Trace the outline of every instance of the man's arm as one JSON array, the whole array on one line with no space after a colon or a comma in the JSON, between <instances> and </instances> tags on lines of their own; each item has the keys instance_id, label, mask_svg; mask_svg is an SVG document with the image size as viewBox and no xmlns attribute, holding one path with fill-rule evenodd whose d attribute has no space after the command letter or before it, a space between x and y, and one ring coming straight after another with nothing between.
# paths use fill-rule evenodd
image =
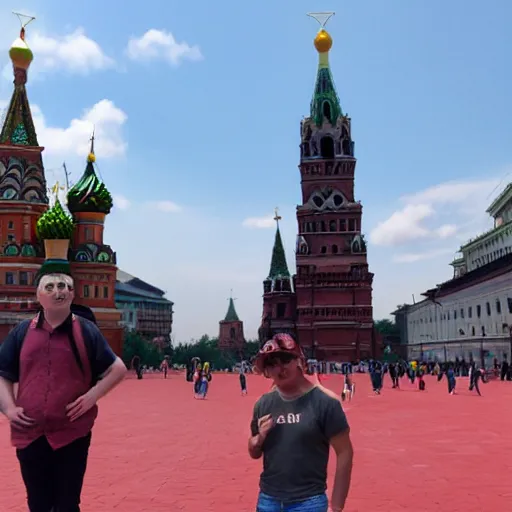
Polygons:
<instances>
[{"instance_id":1,"label":"man's arm","mask_svg":"<svg viewBox=\"0 0 512 512\"><path fill-rule=\"evenodd\" d=\"M323 417L323 422L324 434L335 451L337 460L335 476L331 499L332 512L341 512L344 508L350 485L352 467L353 451L349 433L350 429L344 411L338 398L333 399L327 392L322 401L324 410Z\"/></svg>"},{"instance_id":2,"label":"man's arm","mask_svg":"<svg viewBox=\"0 0 512 512\"><path fill-rule=\"evenodd\" d=\"M106 371L102 374L100 379L93 387L90 391L93 395L96 401L98 400L107 394L124 379L127 372L127 369L123 361L117 356L114 361Z\"/></svg>"},{"instance_id":3,"label":"man's arm","mask_svg":"<svg viewBox=\"0 0 512 512\"><path fill-rule=\"evenodd\" d=\"M25 336L30 320L19 323L15 328L11 330L7 337L0 346L0 410L3 414L7 414L7 411L15 407L14 387L14 383L18 382L19 378L19 362L20 356L19 352L21 347L20 338Z\"/></svg>"},{"instance_id":4,"label":"man's arm","mask_svg":"<svg viewBox=\"0 0 512 512\"><path fill-rule=\"evenodd\" d=\"M259 420L259 401L254 405L253 415L250 427L251 431L251 435L248 442L248 449L250 457L254 459L259 459L262 455L263 451L262 450L264 439L259 433L258 418Z\"/></svg>"},{"instance_id":5,"label":"man's arm","mask_svg":"<svg viewBox=\"0 0 512 512\"><path fill-rule=\"evenodd\" d=\"M5 378L0 376L0 412L7 416L7 411L15 407L15 402L13 386L13 382Z\"/></svg>"},{"instance_id":6,"label":"man's arm","mask_svg":"<svg viewBox=\"0 0 512 512\"><path fill-rule=\"evenodd\" d=\"M332 512L339 512L343 511L350 486L353 461L353 448L350 438L349 429L348 429L330 439L330 445L334 448L336 455L336 469L331 499Z\"/></svg>"}]
</instances>

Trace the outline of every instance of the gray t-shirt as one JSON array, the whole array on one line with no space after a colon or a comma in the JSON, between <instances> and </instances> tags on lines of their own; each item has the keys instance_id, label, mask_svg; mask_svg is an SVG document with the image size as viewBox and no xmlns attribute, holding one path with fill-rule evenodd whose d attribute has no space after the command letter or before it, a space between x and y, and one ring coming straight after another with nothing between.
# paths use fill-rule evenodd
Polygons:
<instances>
[{"instance_id":1,"label":"gray t-shirt","mask_svg":"<svg viewBox=\"0 0 512 512\"><path fill-rule=\"evenodd\" d=\"M319 388L317 386L297 399L291 400L283 399L277 390L265 394L255 404L251 428L252 436L258 433L258 419L268 414L272 415L274 425L268 434L263 445L263 471L260 477L260 488L262 492L285 502L299 501L324 493L327 486L327 469L329 454L329 440L334 436L347 430L349 426L340 401L328 395Z\"/></svg>"}]
</instances>

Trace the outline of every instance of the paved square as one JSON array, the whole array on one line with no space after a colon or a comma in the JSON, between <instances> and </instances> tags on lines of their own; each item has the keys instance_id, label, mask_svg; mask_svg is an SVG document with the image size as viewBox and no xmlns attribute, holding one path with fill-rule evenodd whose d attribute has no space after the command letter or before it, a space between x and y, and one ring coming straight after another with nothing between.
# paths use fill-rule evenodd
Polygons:
<instances>
[{"instance_id":1,"label":"paved square","mask_svg":"<svg viewBox=\"0 0 512 512\"><path fill-rule=\"evenodd\" d=\"M191 386L182 375L173 375L165 381L158 375L141 380L128 379L101 403L99 418L94 432L83 498L83 512L106 512L119 510L125 512L201 512L254 512L261 461L250 460L246 449L250 418L255 399L269 388L269 382L261 377L248 376L249 397L240 397L238 377L234 375L214 375L208 401L193 400ZM356 398L346 406L355 448L355 467L347 512L439 511L490 512L512 510L512 487L510 478L512 462L511 409L512 383L492 382L481 387L484 396L480 398L467 390L467 378L458 381L459 396L448 396L444 379L440 384L428 377L426 393L403 381L403 390L393 390L386 378L382 396L371 395L368 376L358 374ZM0 512L26 512L23 488L14 452L9 444L7 423L3 417L0 421ZM325 384L338 392L341 388L340 377L329 377Z\"/></svg>"}]
</instances>

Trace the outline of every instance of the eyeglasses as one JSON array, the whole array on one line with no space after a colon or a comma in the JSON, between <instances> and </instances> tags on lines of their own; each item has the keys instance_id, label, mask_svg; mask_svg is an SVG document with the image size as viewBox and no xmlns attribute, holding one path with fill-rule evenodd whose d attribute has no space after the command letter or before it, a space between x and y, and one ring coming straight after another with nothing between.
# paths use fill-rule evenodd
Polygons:
<instances>
[{"instance_id":1,"label":"eyeglasses","mask_svg":"<svg viewBox=\"0 0 512 512\"><path fill-rule=\"evenodd\" d=\"M279 366L286 365L298 358L293 354L288 353L284 352L279 352L281 353L276 353L269 356L265 359L263 367L266 368L273 368Z\"/></svg>"}]
</instances>

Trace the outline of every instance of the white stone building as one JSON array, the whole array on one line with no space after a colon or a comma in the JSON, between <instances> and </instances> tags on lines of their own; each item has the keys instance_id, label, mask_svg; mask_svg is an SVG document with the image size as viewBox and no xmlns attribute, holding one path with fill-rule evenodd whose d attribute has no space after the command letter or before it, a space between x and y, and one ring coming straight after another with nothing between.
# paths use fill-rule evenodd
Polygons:
<instances>
[{"instance_id":1,"label":"white stone building","mask_svg":"<svg viewBox=\"0 0 512 512\"><path fill-rule=\"evenodd\" d=\"M500 362L506 353L510 362L512 343L511 332L512 324L512 184L509 184L486 211L494 218L494 227L489 231L475 238L460 248L461 257L452 262L454 269L454 278L424 293L426 299L416 304L400 306L394 314L401 332L402 342L407 345L409 358L452 360L456 357L484 361L488 367L496 356Z\"/></svg>"}]
</instances>

